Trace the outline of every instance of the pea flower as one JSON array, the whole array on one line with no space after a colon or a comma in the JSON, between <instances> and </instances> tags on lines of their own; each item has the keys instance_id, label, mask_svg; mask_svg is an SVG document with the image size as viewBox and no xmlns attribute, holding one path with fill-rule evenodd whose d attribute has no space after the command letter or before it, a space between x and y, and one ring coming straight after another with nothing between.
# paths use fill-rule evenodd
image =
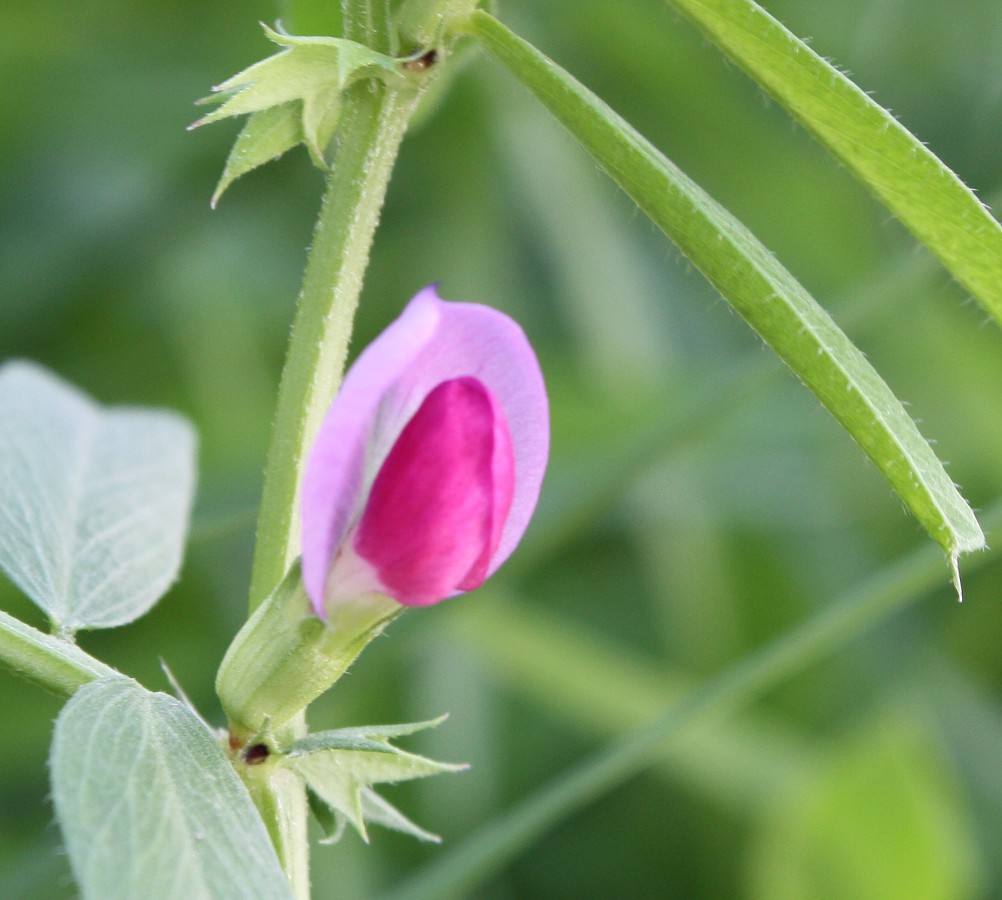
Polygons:
<instances>
[{"instance_id":1,"label":"pea flower","mask_svg":"<svg viewBox=\"0 0 1002 900\"><path fill-rule=\"evenodd\" d=\"M357 359L324 420L306 466L301 503L303 585L317 615L325 619L334 607L366 594L383 594L406 606L428 605L477 587L505 561L522 537L537 502L547 460L549 436L547 396L536 357L520 327L506 315L482 305L442 301L433 286L418 292L402 313Z\"/></svg>"}]
</instances>

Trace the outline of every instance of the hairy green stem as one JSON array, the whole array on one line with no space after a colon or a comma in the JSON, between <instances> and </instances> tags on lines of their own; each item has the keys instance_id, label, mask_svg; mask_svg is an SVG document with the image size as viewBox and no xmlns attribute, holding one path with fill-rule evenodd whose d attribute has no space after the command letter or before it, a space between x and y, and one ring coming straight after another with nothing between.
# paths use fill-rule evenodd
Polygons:
<instances>
[{"instance_id":1,"label":"hairy green stem","mask_svg":"<svg viewBox=\"0 0 1002 900\"><path fill-rule=\"evenodd\" d=\"M306 455L342 377L353 321L371 245L390 176L404 132L421 90L410 83L398 89L365 83L355 88L338 131L341 137L310 252L281 381L259 515L250 600L252 610L274 591L299 552L298 492Z\"/></svg>"},{"instance_id":2,"label":"hairy green stem","mask_svg":"<svg viewBox=\"0 0 1002 900\"><path fill-rule=\"evenodd\" d=\"M344 37L365 44L376 51L389 54L394 52L390 24L389 0L342 0L342 5L344 28Z\"/></svg>"},{"instance_id":3,"label":"hairy green stem","mask_svg":"<svg viewBox=\"0 0 1002 900\"><path fill-rule=\"evenodd\" d=\"M116 670L91 656L74 644L55 636L46 634L5 613L0 610L0 663L35 684L66 700L80 687L99 678L117 675Z\"/></svg>"},{"instance_id":4,"label":"hairy green stem","mask_svg":"<svg viewBox=\"0 0 1002 900\"><path fill-rule=\"evenodd\" d=\"M339 141L309 256L281 381L266 470L253 565L250 604L252 612L273 592L300 551L298 494L306 457L343 374L352 327L371 245L394 163L409 120L422 91L424 79L393 87L372 83L359 84L351 91L339 130ZM252 793L268 828L297 898L304 900L310 896L305 791L298 778L276 778L258 783ZM293 738L305 734L305 715L299 714L284 727Z\"/></svg>"},{"instance_id":5,"label":"hairy green stem","mask_svg":"<svg viewBox=\"0 0 1002 900\"><path fill-rule=\"evenodd\" d=\"M255 805L261 814L281 864L292 886L293 894L298 900L310 900L308 840L307 826L308 816L307 798L301 780L294 772L278 768L269 763L263 766L238 765L238 770Z\"/></svg>"},{"instance_id":6,"label":"hairy green stem","mask_svg":"<svg viewBox=\"0 0 1002 900\"><path fill-rule=\"evenodd\" d=\"M932 151L850 79L752 0L665 0L671 6L685 16L851 170L942 263L997 322L1002 325L1002 226L974 193Z\"/></svg>"},{"instance_id":7,"label":"hairy green stem","mask_svg":"<svg viewBox=\"0 0 1002 900\"><path fill-rule=\"evenodd\" d=\"M251 580L250 607L252 613L276 590L300 551L299 493L306 457L343 376L352 327L371 245L400 143L419 100L440 66L432 72L421 70L407 74L391 85L375 82L360 83L349 91L338 130L335 156L307 264L282 375L265 476ZM254 786L253 795L272 837L297 899L310 897L305 793L301 781L294 779L269 779ZM345 36L384 53L394 50L387 0L343 0ZM420 5L413 15L421 33L446 42L452 21L468 14L476 0L435 0ZM305 716L301 712L282 727L281 740L305 734Z\"/></svg>"}]
</instances>

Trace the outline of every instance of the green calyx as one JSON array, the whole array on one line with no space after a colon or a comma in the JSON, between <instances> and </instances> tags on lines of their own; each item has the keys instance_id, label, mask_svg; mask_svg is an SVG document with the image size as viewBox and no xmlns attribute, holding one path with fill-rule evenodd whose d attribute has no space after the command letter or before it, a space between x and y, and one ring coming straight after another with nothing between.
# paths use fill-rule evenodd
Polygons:
<instances>
[{"instance_id":1,"label":"green calyx","mask_svg":"<svg viewBox=\"0 0 1002 900\"><path fill-rule=\"evenodd\" d=\"M364 595L336 606L326 622L315 615L303 588L298 563L278 588L258 609L236 636L224 658L217 677L216 690L230 723L231 745L236 748L273 733L334 684L364 648L404 608L384 595Z\"/></svg>"}]
</instances>

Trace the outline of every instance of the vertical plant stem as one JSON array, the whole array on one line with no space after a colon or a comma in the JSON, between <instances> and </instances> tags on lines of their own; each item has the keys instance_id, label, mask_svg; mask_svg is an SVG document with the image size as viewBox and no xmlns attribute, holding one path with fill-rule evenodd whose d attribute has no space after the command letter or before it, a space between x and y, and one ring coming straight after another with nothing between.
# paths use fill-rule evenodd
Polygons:
<instances>
[{"instance_id":1,"label":"vertical plant stem","mask_svg":"<svg viewBox=\"0 0 1002 900\"><path fill-rule=\"evenodd\" d=\"M307 798L300 779L293 773L268 765L261 772L246 766L241 774L251 796L263 819L283 869L289 879L295 900L310 900L309 862L307 825L308 815Z\"/></svg>"},{"instance_id":2,"label":"vertical plant stem","mask_svg":"<svg viewBox=\"0 0 1002 900\"><path fill-rule=\"evenodd\" d=\"M259 516L250 597L252 611L276 588L299 552L298 493L305 457L342 377L352 325L371 245L389 179L407 123L421 91L410 84L398 89L364 84L357 87L339 129L340 143L325 195L307 265L281 382Z\"/></svg>"},{"instance_id":3,"label":"vertical plant stem","mask_svg":"<svg viewBox=\"0 0 1002 900\"><path fill-rule=\"evenodd\" d=\"M259 515L250 598L251 612L277 587L300 550L298 492L307 453L342 377L355 313L372 242L391 173L408 122L422 90L416 83L395 88L363 83L352 90L339 130L340 139L309 255L281 381ZM259 785L254 798L270 831L296 897L305 900L310 896L305 790L299 779L271 779ZM305 716L300 714L282 729L292 739L305 733Z\"/></svg>"},{"instance_id":4,"label":"vertical plant stem","mask_svg":"<svg viewBox=\"0 0 1002 900\"><path fill-rule=\"evenodd\" d=\"M362 43L379 52L392 53L391 41L389 0L342 0L342 6L344 26L344 37Z\"/></svg>"},{"instance_id":5,"label":"vertical plant stem","mask_svg":"<svg viewBox=\"0 0 1002 900\"><path fill-rule=\"evenodd\" d=\"M351 332L371 245L399 147L418 102L434 75L420 72L391 85L365 82L350 89L338 129L337 147L307 263L282 376L265 475L251 578L250 609L252 613L279 585L300 551L298 495L306 456L342 378ZM256 785L252 794L270 832L296 898L306 900L310 897L306 791L298 779L269 778ZM385 53L394 50L387 0L342 0L346 37ZM421 8L415 22L423 31L446 35L449 21L469 12L473 0L434 0ZM305 714L298 714L274 736L281 746L306 732Z\"/></svg>"}]
</instances>

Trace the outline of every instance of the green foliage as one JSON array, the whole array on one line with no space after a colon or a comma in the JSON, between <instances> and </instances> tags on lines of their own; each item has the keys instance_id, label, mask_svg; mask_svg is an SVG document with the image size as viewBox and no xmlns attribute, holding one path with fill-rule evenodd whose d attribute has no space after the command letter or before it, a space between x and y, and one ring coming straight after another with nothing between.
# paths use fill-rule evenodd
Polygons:
<instances>
[{"instance_id":1,"label":"green foliage","mask_svg":"<svg viewBox=\"0 0 1002 900\"><path fill-rule=\"evenodd\" d=\"M125 678L99 680L79 690L67 704L57 720L51 759L54 801L75 874L86 898L224 898L241 896L273 900L291 895L269 838L246 791L213 735L189 708L169 696L150 693Z\"/></svg>"},{"instance_id":2,"label":"green foliage","mask_svg":"<svg viewBox=\"0 0 1002 900\"><path fill-rule=\"evenodd\" d=\"M887 720L871 724L835 748L817 778L796 784L775 799L774 807L765 814L763 825L748 860L751 897L773 900L800 900L804 898L880 897L889 900L943 900L981 895L981 874L978 857L971 852L973 823L952 785L954 776L938 749L914 722L908 722L901 713L892 713Z\"/></svg>"},{"instance_id":3,"label":"green foliage","mask_svg":"<svg viewBox=\"0 0 1002 900\"><path fill-rule=\"evenodd\" d=\"M5 423L0 452L0 565L27 596L47 613L56 631L69 635L82 628L106 628L124 624L144 614L162 596L178 574L195 480L195 437L188 423L175 414L141 409L101 409L81 393L34 365L16 362L0 368L0 418Z\"/></svg>"},{"instance_id":4,"label":"green foliage","mask_svg":"<svg viewBox=\"0 0 1002 900\"><path fill-rule=\"evenodd\" d=\"M470 18L470 32L540 100L637 204L701 271L842 424L887 477L898 495L948 554L959 596L958 556L984 547L984 537L973 513L917 427L885 382L823 309L750 231L653 147L594 94L490 16L478 11Z\"/></svg>"},{"instance_id":5,"label":"green foliage","mask_svg":"<svg viewBox=\"0 0 1002 900\"><path fill-rule=\"evenodd\" d=\"M214 208L228 186L243 174L278 157L304 141L302 114L299 102L285 103L251 114L235 141L225 164L223 173L212 197L211 204ZM314 135L313 144L317 146L327 146L340 115L340 104L325 121L323 131ZM321 155L315 155L314 160L321 159Z\"/></svg>"},{"instance_id":6,"label":"green foliage","mask_svg":"<svg viewBox=\"0 0 1002 900\"><path fill-rule=\"evenodd\" d=\"M405 51L417 51L433 46L444 38L443 30L455 23L459 23L480 5L477 0L404 0L395 19L395 26L404 44Z\"/></svg>"},{"instance_id":7,"label":"green foliage","mask_svg":"<svg viewBox=\"0 0 1002 900\"><path fill-rule=\"evenodd\" d=\"M908 885L913 874L981 872L984 896L1002 892L1002 806L994 754L1002 731L997 557L970 557L963 607L950 601L937 554L924 551L921 577L892 562L924 540L878 475L775 360L526 94L477 55L447 72L450 94L404 144L366 281L352 353L364 346L420 285L442 278L444 296L490 303L518 317L539 347L554 409L553 462L534 529L489 590L398 621L310 713L315 728L453 713L448 728L415 736L416 753L472 761L468 774L401 785L400 807L445 839L441 849L379 833L367 847L352 834L312 858L315 894L371 898L493 829L556 777L706 679L880 573L906 597L890 621L853 640L813 648L812 662L734 717L723 714L647 758L649 774L597 788L477 874L476 895L597 898L658 892L695 898L748 897L758 880L747 862L773 831L770 804L749 780L789 770L806 779L799 797L817 797L890 695L909 691L925 710L920 742L868 783L868 810L901 800L903 783L933 797L931 822L959 819L939 841L895 845L873 872ZM0 265L5 280L0 355L37 358L107 402L179 407L203 434L200 495L184 575L164 603L129 628L80 635L83 647L151 686L162 684L161 655L214 724L222 724L210 688L218 661L244 620L248 560L274 394L317 201L318 172L293 158L261 170L254 185L210 216L206 207L226 152L223 133L186 133L188 97L257 56L261 33L223 4L44 0L5 7L0 102ZM1002 423L993 386L1002 383L999 334L848 171L838 166L662 0L554 0L545 4L506 0L502 17L592 88L750 228L825 306L903 400L977 510L999 497ZM987 201L1002 182L1002 63L997 1L885 3L772 0L769 10L853 75ZM10 721L0 782L0 897L45 900L78 896L53 827L45 754L58 701L0 672L0 703ZM338 34L337 3L285 0L246 11L304 33ZM0 582L0 606L28 621L42 618L13 585ZM631 374L609 387L619 359ZM844 803L836 822L853 824Z\"/></svg>"},{"instance_id":8,"label":"green foliage","mask_svg":"<svg viewBox=\"0 0 1002 900\"><path fill-rule=\"evenodd\" d=\"M337 840L348 821L367 842L367 823L375 823L426 841L437 842L441 839L417 826L373 790L371 785L408 781L441 773L462 771L467 766L442 763L400 750L389 742L391 738L412 734L440 724L443 718L426 722L386 726L365 726L314 733L296 742L278 763L302 776L311 794L311 804L325 830L328 842ZM334 818L333 826L323 807L327 807Z\"/></svg>"},{"instance_id":9,"label":"green foliage","mask_svg":"<svg viewBox=\"0 0 1002 900\"><path fill-rule=\"evenodd\" d=\"M852 81L751 0L667 0L672 6L684 13L836 155L840 158L939 259L960 283L1002 324L1002 228L979 199L940 159Z\"/></svg>"},{"instance_id":10,"label":"green foliage","mask_svg":"<svg viewBox=\"0 0 1002 900\"><path fill-rule=\"evenodd\" d=\"M361 726L314 732L292 744L289 749L289 755L294 756L312 753L321 750L358 750L382 752L397 752L388 742L393 738L414 734L437 726L445 720L445 715L425 722L377 726Z\"/></svg>"},{"instance_id":11,"label":"green foliage","mask_svg":"<svg viewBox=\"0 0 1002 900\"><path fill-rule=\"evenodd\" d=\"M250 115L234 145L212 199L213 207L230 183L245 173L281 155L299 143L304 143L316 165L326 169L325 152L340 119L343 92L357 81L373 77L402 82L404 77L395 60L354 41L330 37L301 37L281 34L263 25L267 38L285 49L241 71L214 88L217 94L204 99L202 103L222 101L222 105L196 122L192 128L233 116Z\"/></svg>"},{"instance_id":12,"label":"green foliage","mask_svg":"<svg viewBox=\"0 0 1002 900\"><path fill-rule=\"evenodd\" d=\"M913 601L934 581L936 570L928 548L923 548L857 590L662 708L660 712L554 780L415 877L391 894L394 900L424 900L463 896L567 815L637 773L696 730L724 714L734 712L858 633L868 623L874 623ZM738 774L748 761L743 760L718 776L719 785ZM924 833L908 846L908 853L929 852ZM991 527L1002 532L1002 505L991 513ZM787 772L788 783L779 787L779 793L796 783L798 771ZM787 751L786 760L799 762L793 752ZM953 867L955 860L949 857L943 867ZM764 791L758 802L771 796ZM506 655L517 658L517 651Z\"/></svg>"}]
</instances>

